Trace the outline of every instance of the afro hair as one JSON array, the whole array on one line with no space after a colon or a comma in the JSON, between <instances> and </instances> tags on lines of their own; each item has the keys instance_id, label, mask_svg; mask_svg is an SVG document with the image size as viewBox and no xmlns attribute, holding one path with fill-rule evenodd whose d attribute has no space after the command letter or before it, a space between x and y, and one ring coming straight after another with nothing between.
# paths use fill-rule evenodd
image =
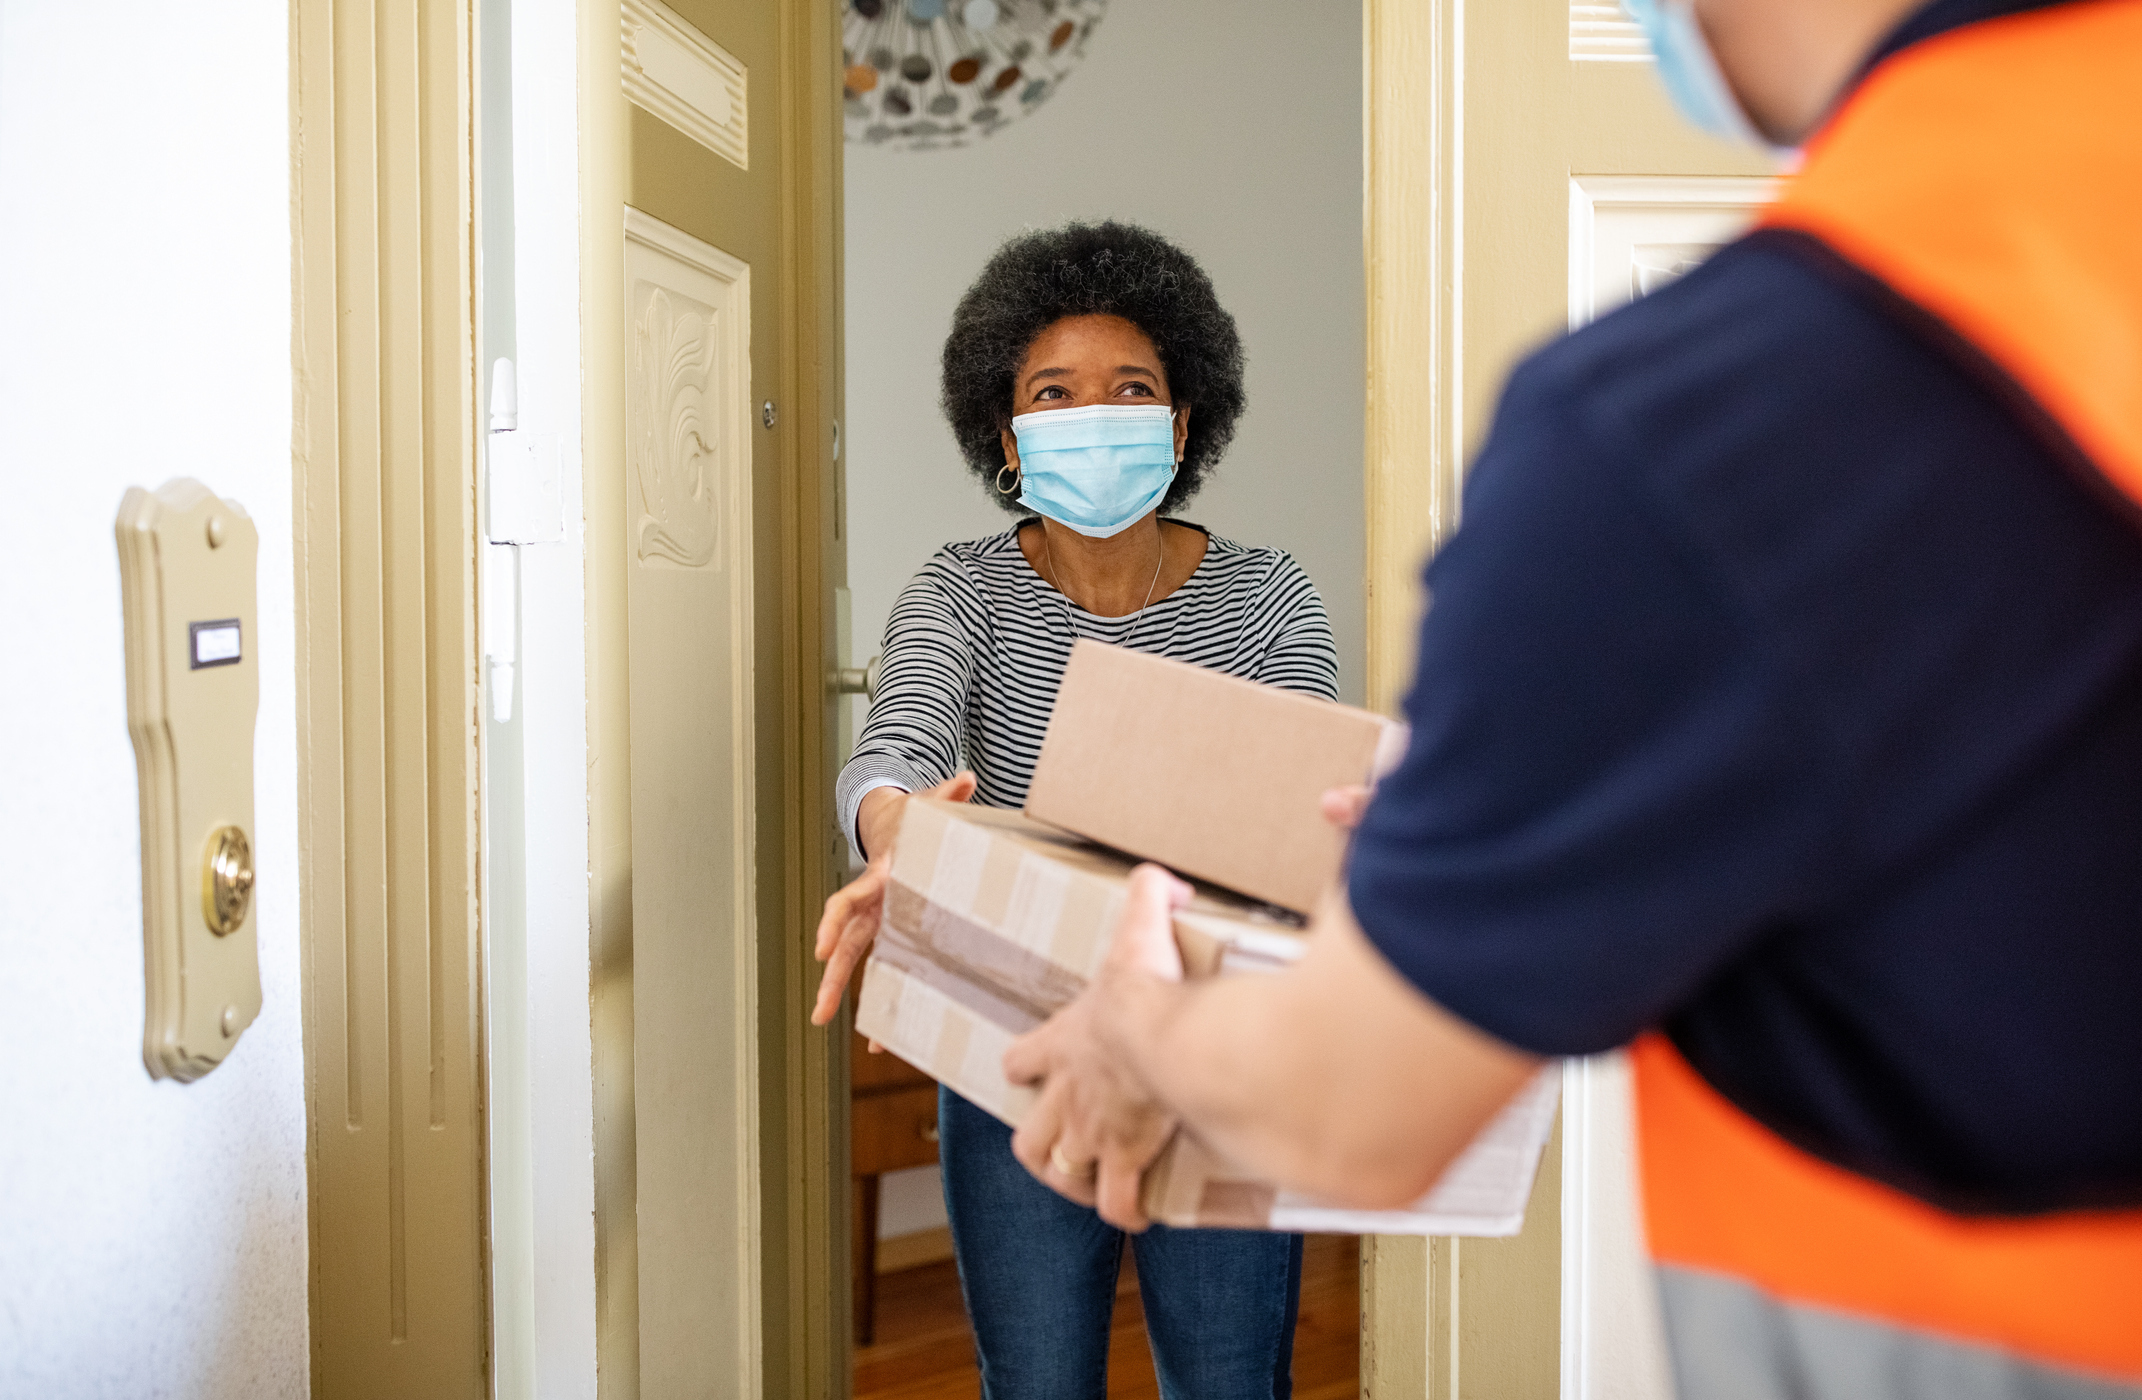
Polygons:
<instances>
[{"instance_id":1,"label":"afro hair","mask_svg":"<svg viewBox=\"0 0 2142 1400\"><path fill-rule=\"evenodd\" d=\"M942 354L942 407L970 469L991 484L1004 464L1001 433L1011 422L1016 374L1030 346L1045 328L1066 317L1091 314L1119 316L1137 326L1154 343L1175 403L1193 407L1182 464L1159 508L1166 513L1192 498L1225 451L1245 404L1243 349L1234 320L1219 304L1209 278L1191 256L1159 235L1141 227L1111 221L1095 224L1077 223L1016 236L997 251L959 303ZM1013 514L1027 514L1014 497L990 490L991 497Z\"/></svg>"}]
</instances>

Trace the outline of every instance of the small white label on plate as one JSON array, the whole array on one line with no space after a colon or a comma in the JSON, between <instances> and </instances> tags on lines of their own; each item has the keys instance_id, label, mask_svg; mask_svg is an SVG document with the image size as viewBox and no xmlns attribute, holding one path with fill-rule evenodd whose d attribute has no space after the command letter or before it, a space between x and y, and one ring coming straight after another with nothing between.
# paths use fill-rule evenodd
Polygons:
<instances>
[{"instance_id":1,"label":"small white label on plate","mask_svg":"<svg viewBox=\"0 0 2142 1400\"><path fill-rule=\"evenodd\" d=\"M192 653L191 664L194 669L218 665L233 664L241 660L241 624L235 619L190 624Z\"/></svg>"}]
</instances>

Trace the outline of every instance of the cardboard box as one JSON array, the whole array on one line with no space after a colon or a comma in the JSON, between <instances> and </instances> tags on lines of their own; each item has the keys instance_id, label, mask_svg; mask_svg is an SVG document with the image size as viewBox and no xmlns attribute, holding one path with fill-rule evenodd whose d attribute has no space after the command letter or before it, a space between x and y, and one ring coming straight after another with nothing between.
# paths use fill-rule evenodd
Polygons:
<instances>
[{"instance_id":1,"label":"cardboard box","mask_svg":"<svg viewBox=\"0 0 2142 1400\"><path fill-rule=\"evenodd\" d=\"M1346 836L1321 816L1320 795L1331 787L1369 782L1402 755L1406 729L1381 716L1157 656L1081 639L1075 643L1027 795L1025 812L1033 818L1288 910L1307 913L1342 868Z\"/></svg>"},{"instance_id":2,"label":"cardboard box","mask_svg":"<svg viewBox=\"0 0 2142 1400\"><path fill-rule=\"evenodd\" d=\"M1141 1206L1148 1218L1175 1227L1219 1227L1309 1233L1506 1237L1519 1233L1544 1144L1551 1133L1559 1095L1560 1067L1554 1064L1543 1069L1477 1136L1422 1199L1401 1210L1350 1210L1277 1189L1233 1165L1187 1130L1178 1132L1141 1182Z\"/></svg>"},{"instance_id":3,"label":"cardboard box","mask_svg":"<svg viewBox=\"0 0 2142 1400\"><path fill-rule=\"evenodd\" d=\"M1033 1095L1005 1081L1000 1064L1009 1044L1073 999L1086 986L1106 954L1135 862L1011 812L916 798L907 803L894 852L881 927L866 968L856 1014L856 1029L1007 1122L1018 1122ZM1229 960L1277 965L1295 955L1298 931L1254 903L1207 888L1175 916L1176 936L1189 976L1211 975Z\"/></svg>"},{"instance_id":4,"label":"cardboard box","mask_svg":"<svg viewBox=\"0 0 2142 1400\"><path fill-rule=\"evenodd\" d=\"M1033 1091L1009 1084L1001 1069L1009 1045L1082 992L1105 958L1135 861L1015 813L917 798L907 804L893 858L882 923L859 993L856 1029L1005 1121L1017 1125L1033 1102ZM1516 1232L1553 1113L1555 1076L1550 1069L1492 1125L1422 1202L1406 1212L1349 1212L1283 1193L1233 1167L1195 1138L1179 1134L1147 1173L1142 1192L1148 1215L1170 1225L1368 1233L1501 1235ZM1299 956L1304 941L1292 922L1259 903L1202 886L1173 920L1187 976L1250 975L1280 969Z\"/></svg>"}]
</instances>

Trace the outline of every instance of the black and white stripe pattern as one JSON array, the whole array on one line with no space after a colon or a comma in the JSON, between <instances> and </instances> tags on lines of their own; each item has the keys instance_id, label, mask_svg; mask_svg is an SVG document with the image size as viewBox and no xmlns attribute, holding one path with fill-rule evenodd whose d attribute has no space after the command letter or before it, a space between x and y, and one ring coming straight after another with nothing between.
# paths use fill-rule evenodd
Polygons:
<instances>
[{"instance_id":1,"label":"black and white stripe pattern","mask_svg":"<svg viewBox=\"0 0 2142 1400\"><path fill-rule=\"evenodd\" d=\"M916 792L971 767L979 779L976 803L1009 809L1022 806L1075 635L1117 644L1328 699L1336 699L1338 657L1326 611L1312 582L1292 557L1277 548L1249 548L1210 534L1204 559L1184 586L1136 616L1104 619L1076 607L1043 580L1025 560L1013 530L940 549L902 592L887 624L879 686L856 750L839 775L836 794L843 826L853 842L858 808L866 792L885 784Z\"/></svg>"}]
</instances>

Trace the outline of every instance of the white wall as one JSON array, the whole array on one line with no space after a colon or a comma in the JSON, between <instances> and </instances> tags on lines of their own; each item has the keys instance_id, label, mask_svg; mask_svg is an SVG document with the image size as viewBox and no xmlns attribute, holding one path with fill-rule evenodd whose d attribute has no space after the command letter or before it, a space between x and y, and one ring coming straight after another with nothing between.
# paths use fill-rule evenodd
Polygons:
<instances>
[{"instance_id":1,"label":"white wall","mask_svg":"<svg viewBox=\"0 0 2142 1400\"><path fill-rule=\"evenodd\" d=\"M1086 62L1040 110L965 150L906 152L849 145L846 156L847 515L855 658L868 659L899 589L939 544L995 532L1010 523L966 471L938 409L938 357L955 302L1002 240L1026 228L1108 216L1144 224L1180 243L1202 262L1245 337L1250 403L1232 449L1184 515L1242 543L1284 546L1300 560L1322 591L1338 637L1343 699L1361 700L1365 651L1363 487L1364 305L1362 250L1360 5L1332 0L1117 0L1091 40Z\"/></svg>"},{"instance_id":2,"label":"white wall","mask_svg":"<svg viewBox=\"0 0 2142 1400\"><path fill-rule=\"evenodd\" d=\"M88 10L61 0L0 0L0 480L7 492L0 597L7 619L6 685L0 685L0 1064L0 1395L11 1397L300 1397L307 1389L306 1212L297 932L291 535L287 0L228 0L208 7L133 0ZM136 775L126 727L119 581L111 522L125 487L191 474L245 505L260 529L256 846L263 1012L225 1065L192 1086L151 1082L140 1060L143 982Z\"/></svg>"},{"instance_id":3,"label":"white wall","mask_svg":"<svg viewBox=\"0 0 2142 1400\"><path fill-rule=\"evenodd\" d=\"M994 533L1010 523L965 469L938 408L938 356L955 302L1002 240L1026 228L1111 217L1144 224L1180 243L1201 261L1239 325L1247 349L1249 406L1227 458L1183 515L1235 540L1289 549L1317 583L1332 617L1340 658L1342 699L1361 703L1365 660L1363 453L1365 322L1362 246L1360 5L1333 0L1115 0L1080 69L1042 109L968 149L911 153L850 145L846 150L847 536L855 665L872 655L897 592L940 543ZM943 1223L935 1169L886 1178L880 1232L889 1238Z\"/></svg>"}]
</instances>

